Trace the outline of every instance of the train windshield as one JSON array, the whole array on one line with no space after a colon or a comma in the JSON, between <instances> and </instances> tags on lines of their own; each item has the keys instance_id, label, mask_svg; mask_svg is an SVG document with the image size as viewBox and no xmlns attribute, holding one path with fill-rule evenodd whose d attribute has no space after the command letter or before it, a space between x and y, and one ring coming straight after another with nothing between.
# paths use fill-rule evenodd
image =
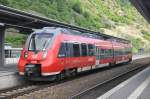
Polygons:
<instances>
[{"instance_id":1,"label":"train windshield","mask_svg":"<svg viewBox=\"0 0 150 99\"><path fill-rule=\"evenodd\" d=\"M28 50L33 51L42 51L46 50L49 45L50 45L53 35L54 34L44 33L41 33L37 34L33 34L30 40L29 45L29 46Z\"/></svg>"}]
</instances>

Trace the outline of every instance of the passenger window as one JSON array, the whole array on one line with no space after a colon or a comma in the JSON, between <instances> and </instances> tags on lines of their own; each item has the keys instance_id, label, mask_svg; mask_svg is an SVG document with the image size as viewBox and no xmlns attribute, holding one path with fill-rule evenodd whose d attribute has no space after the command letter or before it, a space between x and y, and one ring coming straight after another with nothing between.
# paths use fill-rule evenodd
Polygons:
<instances>
[{"instance_id":1,"label":"passenger window","mask_svg":"<svg viewBox=\"0 0 150 99\"><path fill-rule=\"evenodd\" d=\"M79 57L80 55L80 48L79 44L73 44L73 56L75 57Z\"/></svg>"},{"instance_id":2,"label":"passenger window","mask_svg":"<svg viewBox=\"0 0 150 99\"><path fill-rule=\"evenodd\" d=\"M66 43L61 43L61 46L59 52L58 57L66 57Z\"/></svg>"},{"instance_id":3,"label":"passenger window","mask_svg":"<svg viewBox=\"0 0 150 99\"><path fill-rule=\"evenodd\" d=\"M105 56L106 58L109 57L110 54L108 49L106 49L105 52Z\"/></svg>"},{"instance_id":4,"label":"passenger window","mask_svg":"<svg viewBox=\"0 0 150 99\"><path fill-rule=\"evenodd\" d=\"M114 55L117 56L118 56L118 50L116 49L114 49Z\"/></svg>"},{"instance_id":5,"label":"passenger window","mask_svg":"<svg viewBox=\"0 0 150 99\"><path fill-rule=\"evenodd\" d=\"M87 56L87 45L85 44L81 44L81 48L82 56Z\"/></svg>"},{"instance_id":6,"label":"passenger window","mask_svg":"<svg viewBox=\"0 0 150 99\"><path fill-rule=\"evenodd\" d=\"M101 59L104 59L105 53L105 49L101 49L100 51L100 55Z\"/></svg>"},{"instance_id":7,"label":"passenger window","mask_svg":"<svg viewBox=\"0 0 150 99\"><path fill-rule=\"evenodd\" d=\"M114 53L113 49L109 50L111 51L111 57L112 55L113 57Z\"/></svg>"},{"instance_id":8,"label":"passenger window","mask_svg":"<svg viewBox=\"0 0 150 99\"><path fill-rule=\"evenodd\" d=\"M103 49L101 49L101 55L105 53L105 50Z\"/></svg>"},{"instance_id":9,"label":"passenger window","mask_svg":"<svg viewBox=\"0 0 150 99\"><path fill-rule=\"evenodd\" d=\"M94 46L91 44L89 44L88 47L88 55L90 56L94 56L94 51L95 53L94 49Z\"/></svg>"}]
</instances>

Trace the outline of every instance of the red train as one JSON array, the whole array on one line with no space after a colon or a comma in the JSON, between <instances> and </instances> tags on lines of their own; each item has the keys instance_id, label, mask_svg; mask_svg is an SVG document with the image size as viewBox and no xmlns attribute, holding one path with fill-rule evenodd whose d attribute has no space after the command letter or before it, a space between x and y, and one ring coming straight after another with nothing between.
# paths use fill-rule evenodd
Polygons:
<instances>
[{"instance_id":1,"label":"red train","mask_svg":"<svg viewBox=\"0 0 150 99\"><path fill-rule=\"evenodd\" d=\"M52 78L56 77L60 79L65 75L73 75L79 72L93 69L106 66L111 66L119 63L128 62L132 61L132 54L131 49L132 47L130 42L126 40L114 37L113 37L109 39L105 39L103 36L95 34L81 33L73 30L61 28L49 27L47 27L40 30L36 31L30 35L23 50L21 54L20 59L18 64L19 74L29 78L33 80L43 80L46 78Z\"/></svg>"}]
</instances>

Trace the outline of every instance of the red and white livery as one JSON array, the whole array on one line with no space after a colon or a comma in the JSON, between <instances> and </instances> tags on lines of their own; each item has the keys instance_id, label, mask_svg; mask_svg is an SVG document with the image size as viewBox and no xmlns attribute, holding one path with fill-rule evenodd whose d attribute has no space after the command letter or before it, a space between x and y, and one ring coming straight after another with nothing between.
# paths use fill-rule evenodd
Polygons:
<instances>
[{"instance_id":1,"label":"red and white livery","mask_svg":"<svg viewBox=\"0 0 150 99\"><path fill-rule=\"evenodd\" d=\"M36 31L32 33L29 37L23 50L18 64L19 74L27 77L33 79L38 79L42 80L47 77L51 78L53 76L58 77L56 76L61 77L62 74L67 75L76 74L76 73L101 67L107 66L111 66L119 63L128 62L132 61L132 56L131 47L132 47L129 41L123 39L117 38L104 39L101 35L90 34L86 33L82 33L72 30L61 28L50 27L46 27L44 28Z\"/></svg>"}]
</instances>

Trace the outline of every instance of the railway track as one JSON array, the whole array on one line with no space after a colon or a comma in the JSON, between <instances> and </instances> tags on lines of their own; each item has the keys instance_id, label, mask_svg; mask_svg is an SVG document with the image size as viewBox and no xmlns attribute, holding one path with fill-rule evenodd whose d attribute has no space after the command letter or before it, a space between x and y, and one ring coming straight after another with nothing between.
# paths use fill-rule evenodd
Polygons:
<instances>
[{"instance_id":1,"label":"railway track","mask_svg":"<svg viewBox=\"0 0 150 99\"><path fill-rule=\"evenodd\" d=\"M0 93L0 99L6 99L7 97L7 99L15 97L22 94L25 94L27 91L30 92L36 88L38 87L36 86L32 85L34 86L29 86L18 88L19 89L10 90L6 92Z\"/></svg>"},{"instance_id":2,"label":"railway track","mask_svg":"<svg viewBox=\"0 0 150 99\"><path fill-rule=\"evenodd\" d=\"M99 70L88 71L80 73L73 78L73 77L60 80L62 81L50 82L45 82L47 83L43 82L39 82L37 83L33 82L22 85L7 89L1 90L0 91L0 99L11 99L16 97L21 96L25 94L27 94L31 92L40 90L45 88L50 87L54 85L55 85L66 82L66 81L70 81L75 79L78 78L82 77L89 74L96 73L100 71L106 70L109 68L105 67L107 68L101 68L103 69Z\"/></svg>"},{"instance_id":3,"label":"railway track","mask_svg":"<svg viewBox=\"0 0 150 99\"><path fill-rule=\"evenodd\" d=\"M89 88L78 93L73 95L74 96L72 96L67 99L88 99L88 95L90 94L87 94L93 91L98 90L99 87L103 86L107 83L114 81L112 80L117 80L117 79L126 75L132 72L136 72L133 74L135 74L144 69L148 66L148 64L141 67L138 67L124 73L120 74L119 75L112 78L113 79L106 80L91 87L89 87ZM94 97L92 98L94 99ZM84 97L85 96L87 97Z\"/></svg>"},{"instance_id":4,"label":"railway track","mask_svg":"<svg viewBox=\"0 0 150 99\"><path fill-rule=\"evenodd\" d=\"M66 79L60 80L62 81L43 83L44 82L36 83L37 84L33 83L29 84L21 86L20 86L13 88L0 91L0 99L10 99L15 98L19 96L24 96L22 95L28 94L32 92L41 90L45 88L46 88L59 84L64 83L68 81L75 80L77 78L78 78L92 74L98 72L107 70L109 68L103 68L105 69L95 70L92 72L91 71L83 73L80 74L75 77L73 77ZM135 70L130 70L130 71L119 75L119 76L112 78L114 79L103 81L105 82L101 83L89 88L88 89L81 92L72 96L72 97L69 98L74 99L75 99L85 94L87 94L85 93L105 83L117 78L118 77L122 76L120 75L125 75L127 73L131 72L140 68L142 67L138 67L138 68L133 69ZM115 68L117 68L116 66Z\"/></svg>"},{"instance_id":5,"label":"railway track","mask_svg":"<svg viewBox=\"0 0 150 99\"><path fill-rule=\"evenodd\" d=\"M0 99L10 99L15 98L19 96L21 96L27 94L31 92L37 91L42 89L50 87L61 83L65 83L64 82L73 80L75 78L68 78L64 79L60 80L62 81L50 82L40 82L34 83L36 82L25 84L27 85L17 86L12 88L1 90L0 91ZM83 76L87 74L88 73L82 73L84 74L80 74L75 77L76 78L82 77Z\"/></svg>"},{"instance_id":6,"label":"railway track","mask_svg":"<svg viewBox=\"0 0 150 99\"><path fill-rule=\"evenodd\" d=\"M24 95L32 92L40 90L45 88L50 87L57 84L65 82L65 80L61 80L63 81L53 82L48 82L50 83L45 82L47 83L43 82L37 82L39 83L27 85L19 86L12 88L0 91L0 99L9 99L16 98L16 97Z\"/></svg>"},{"instance_id":7,"label":"railway track","mask_svg":"<svg viewBox=\"0 0 150 99\"><path fill-rule=\"evenodd\" d=\"M22 95L29 93L32 91L38 90L38 85L22 85L24 86L19 86L12 88L0 91L0 99L9 99Z\"/></svg>"}]
</instances>

